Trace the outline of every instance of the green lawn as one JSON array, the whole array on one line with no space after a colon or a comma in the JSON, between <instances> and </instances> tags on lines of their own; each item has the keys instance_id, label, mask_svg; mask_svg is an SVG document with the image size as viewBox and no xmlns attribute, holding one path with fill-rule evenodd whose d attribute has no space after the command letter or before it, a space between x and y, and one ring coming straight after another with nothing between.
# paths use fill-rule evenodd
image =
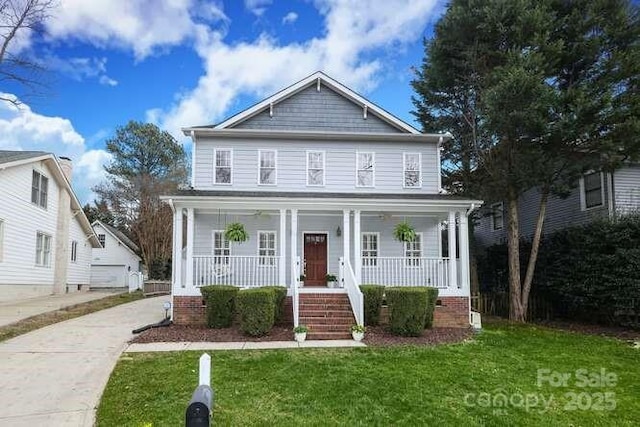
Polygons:
<instances>
[{"instance_id":1,"label":"green lawn","mask_svg":"<svg viewBox=\"0 0 640 427\"><path fill-rule=\"evenodd\" d=\"M215 425L459 425L562 425L585 426L636 425L640 419L640 351L621 341L527 326L491 325L471 342L435 347L228 351L212 352L212 380L216 395L214 415ZM106 388L97 416L99 426L178 426L183 424L184 411L197 381L197 365L200 352L125 355L121 358ZM569 376L564 387L552 387L547 380L540 387L536 384L539 368ZM592 387L584 387L584 375L589 376ZM598 378L603 369L607 378L605 383ZM501 396L510 400L502 404Z\"/></svg>"}]
</instances>

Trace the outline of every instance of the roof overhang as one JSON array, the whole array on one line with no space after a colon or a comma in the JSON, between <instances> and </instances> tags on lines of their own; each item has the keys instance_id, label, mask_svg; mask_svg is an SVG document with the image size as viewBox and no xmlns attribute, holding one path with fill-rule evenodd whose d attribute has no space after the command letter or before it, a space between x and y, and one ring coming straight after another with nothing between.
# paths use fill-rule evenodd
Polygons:
<instances>
[{"instance_id":1,"label":"roof overhang","mask_svg":"<svg viewBox=\"0 0 640 427\"><path fill-rule=\"evenodd\" d=\"M100 220L96 220L92 223L91 224L92 228L96 226L97 225L99 226L115 239L125 248L132 254L140 261L141 261L141 259L131 247L123 241L106 226ZM95 233L95 228L94 231Z\"/></svg>"}]
</instances>

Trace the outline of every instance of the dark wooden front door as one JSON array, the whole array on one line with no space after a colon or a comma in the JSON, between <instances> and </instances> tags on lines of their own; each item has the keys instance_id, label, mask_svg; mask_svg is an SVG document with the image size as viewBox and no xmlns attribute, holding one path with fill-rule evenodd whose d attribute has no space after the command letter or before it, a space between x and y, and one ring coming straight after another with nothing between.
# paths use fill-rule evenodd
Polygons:
<instances>
[{"instance_id":1,"label":"dark wooden front door","mask_svg":"<svg viewBox=\"0 0 640 427\"><path fill-rule=\"evenodd\" d=\"M305 279L304 283L308 286L326 286L326 282L325 277L327 273L327 234L309 233L304 233L304 240Z\"/></svg>"}]
</instances>

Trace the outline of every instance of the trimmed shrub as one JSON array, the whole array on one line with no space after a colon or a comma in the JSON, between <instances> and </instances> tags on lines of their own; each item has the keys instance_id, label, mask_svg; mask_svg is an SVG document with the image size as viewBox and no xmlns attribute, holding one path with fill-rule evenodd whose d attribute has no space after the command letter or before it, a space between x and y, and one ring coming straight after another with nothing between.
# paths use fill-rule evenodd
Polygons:
<instances>
[{"instance_id":1,"label":"trimmed shrub","mask_svg":"<svg viewBox=\"0 0 640 427\"><path fill-rule=\"evenodd\" d=\"M200 288L202 295L206 302L207 324L210 328L223 328L230 327L234 319L236 297L238 293L239 289L233 286L213 285L208 286L204 286Z\"/></svg>"},{"instance_id":2,"label":"trimmed shrub","mask_svg":"<svg viewBox=\"0 0 640 427\"><path fill-rule=\"evenodd\" d=\"M380 315L384 294L385 287L381 285L373 285L370 284L366 285L361 285L360 288L364 297L364 319L365 325L375 326L379 324L380 319Z\"/></svg>"},{"instance_id":3,"label":"trimmed shrub","mask_svg":"<svg viewBox=\"0 0 640 427\"><path fill-rule=\"evenodd\" d=\"M274 298L275 291L273 289L257 288L239 291L237 298L237 306L240 319L240 328L246 334L252 336L261 336L265 335L270 331L274 324L275 303Z\"/></svg>"},{"instance_id":4,"label":"trimmed shrub","mask_svg":"<svg viewBox=\"0 0 640 427\"><path fill-rule=\"evenodd\" d=\"M434 313L435 308L439 292L438 288L426 288L427 294L427 307L425 317L425 329L429 329L433 327Z\"/></svg>"},{"instance_id":5,"label":"trimmed shrub","mask_svg":"<svg viewBox=\"0 0 640 427\"><path fill-rule=\"evenodd\" d=\"M392 334L403 336L421 336L425 327L425 320L429 296L426 287L390 287L386 289L386 296L389 309L389 329Z\"/></svg>"},{"instance_id":6,"label":"trimmed shrub","mask_svg":"<svg viewBox=\"0 0 640 427\"><path fill-rule=\"evenodd\" d=\"M275 307L274 318L274 323L279 323L283 319L284 313L284 302L286 298L287 294L287 288L282 286L266 286L261 289L268 289L273 291L274 295L274 303Z\"/></svg>"}]
</instances>

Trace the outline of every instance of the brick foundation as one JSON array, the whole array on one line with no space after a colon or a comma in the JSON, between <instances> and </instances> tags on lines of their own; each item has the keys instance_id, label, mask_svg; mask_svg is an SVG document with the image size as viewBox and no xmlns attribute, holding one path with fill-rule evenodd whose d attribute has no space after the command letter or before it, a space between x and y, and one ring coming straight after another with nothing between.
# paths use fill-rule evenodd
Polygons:
<instances>
[{"instance_id":1,"label":"brick foundation","mask_svg":"<svg viewBox=\"0 0 640 427\"><path fill-rule=\"evenodd\" d=\"M469 319L469 299L466 297L441 297L437 300L442 304L435 307L434 318L434 327L444 327L467 328L470 326ZM380 322L384 325L388 324L388 307L385 306L382 308Z\"/></svg>"},{"instance_id":2,"label":"brick foundation","mask_svg":"<svg viewBox=\"0 0 640 427\"><path fill-rule=\"evenodd\" d=\"M202 325L206 324L206 307L204 304L203 298L199 296L174 296L173 301L173 322L178 325ZM292 297L286 297L284 304L284 315L281 324L293 324Z\"/></svg>"}]
</instances>

